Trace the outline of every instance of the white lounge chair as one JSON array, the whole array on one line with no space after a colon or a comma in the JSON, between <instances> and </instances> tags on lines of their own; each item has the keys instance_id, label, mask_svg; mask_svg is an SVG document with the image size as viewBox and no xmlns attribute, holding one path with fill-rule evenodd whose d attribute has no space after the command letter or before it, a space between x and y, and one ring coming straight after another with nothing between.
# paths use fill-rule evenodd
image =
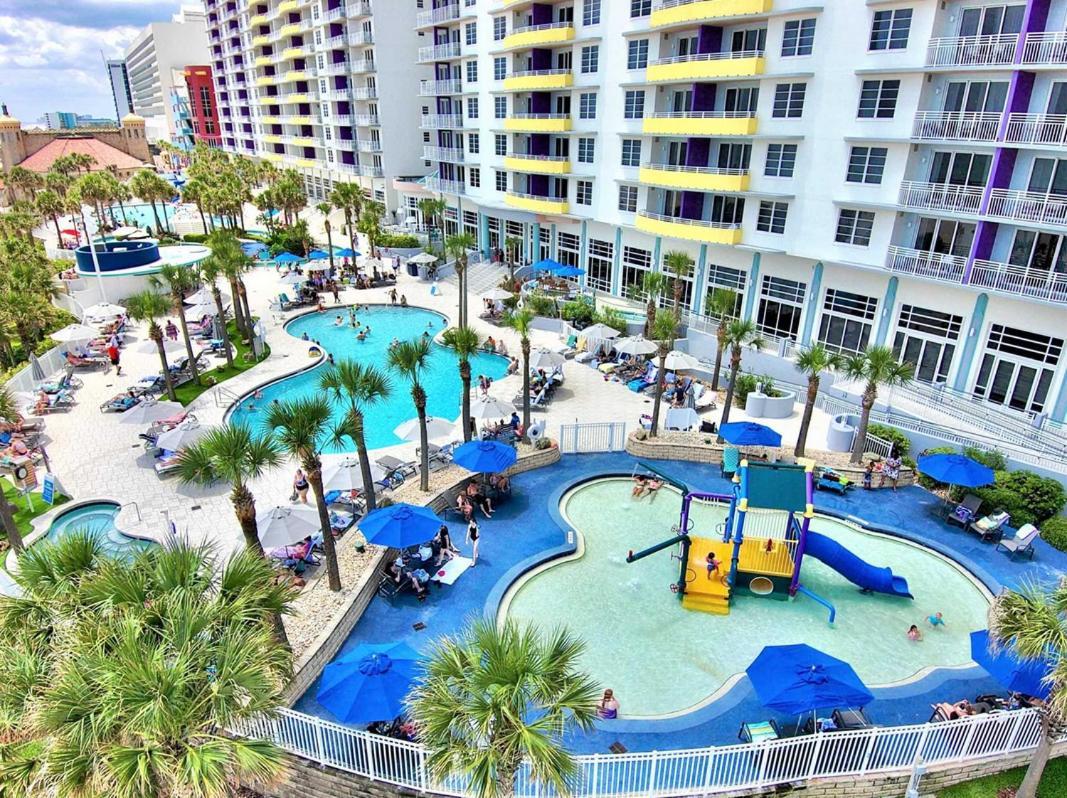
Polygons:
<instances>
[{"instance_id":1,"label":"white lounge chair","mask_svg":"<svg viewBox=\"0 0 1067 798\"><path fill-rule=\"evenodd\" d=\"M1000 539L997 544L997 548L1003 547L1011 558L1017 553L1027 553L1032 560L1034 553L1034 543L1040 536L1040 531L1031 524L1023 524L1016 532L1014 536Z\"/></svg>"}]
</instances>

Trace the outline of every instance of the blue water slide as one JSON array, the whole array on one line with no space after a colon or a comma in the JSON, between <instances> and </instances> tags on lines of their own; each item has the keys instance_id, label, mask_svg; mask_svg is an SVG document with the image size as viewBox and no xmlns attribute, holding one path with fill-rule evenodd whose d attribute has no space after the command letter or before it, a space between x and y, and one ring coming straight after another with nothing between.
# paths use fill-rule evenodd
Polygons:
<instances>
[{"instance_id":1,"label":"blue water slide","mask_svg":"<svg viewBox=\"0 0 1067 798\"><path fill-rule=\"evenodd\" d=\"M863 589L902 597L913 598L905 579L894 575L889 567L877 567L868 563L834 540L816 532L808 531L804 553L819 560L849 580Z\"/></svg>"}]
</instances>

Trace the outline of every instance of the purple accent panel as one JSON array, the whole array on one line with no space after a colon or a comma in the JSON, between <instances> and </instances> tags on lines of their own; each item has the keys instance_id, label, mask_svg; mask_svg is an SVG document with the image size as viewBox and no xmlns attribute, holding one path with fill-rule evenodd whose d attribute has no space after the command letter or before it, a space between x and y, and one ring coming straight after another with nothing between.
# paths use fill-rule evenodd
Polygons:
<instances>
[{"instance_id":1,"label":"purple accent panel","mask_svg":"<svg viewBox=\"0 0 1067 798\"><path fill-rule=\"evenodd\" d=\"M687 144L686 166L706 167L708 165L710 153L710 139L706 138L689 138Z\"/></svg>"},{"instance_id":2,"label":"purple accent panel","mask_svg":"<svg viewBox=\"0 0 1067 798\"><path fill-rule=\"evenodd\" d=\"M994 155L991 168L991 178L988 184L989 189L1007 189L1010 185L1013 171L1017 156L1018 150L1002 148L998 148ZM979 213L985 213L987 209L988 196L985 196Z\"/></svg>"},{"instance_id":3,"label":"purple accent panel","mask_svg":"<svg viewBox=\"0 0 1067 798\"><path fill-rule=\"evenodd\" d=\"M1007 100L1007 104L1009 113L1028 113L1035 79L1035 73L1018 71L1013 73Z\"/></svg>"},{"instance_id":4,"label":"purple accent panel","mask_svg":"<svg viewBox=\"0 0 1067 798\"><path fill-rule=\"evenodd\" d=\"M435 72L435 80L441 81L450 80L450 67L446 64L438 64L434 66Z\"/></svg>"},{"instance_id":5,"label":"purple accent panel","mask_svg":"<svg viewBox=\"0 0 1067 798\"><path fill-rule=\"evenodd\" d=\"M720 26L702 25L698 37L697 48L698 54L706 54L719 52L721 50L723 37L723 30Z\"/></svg>"},{"instance_id":6,"label":"purple accent panel","mask_svg":"<svg viewBox=\"0 0 1067 798\"><path fill-rule=\"evenodd\" d=\"M337 8L342 5L343 0L328 0L327 7L327 11L332 10ZM259 8L265 8L263 5Z\"/></svg>"},{"instance_id":7,"label":"purple accent panel","mask_svg":"<svg viewBox=\"0 0 1067 798\"><path fill-rule=\"evenodd\" d=\"M714 110L715 103L717 92L717 84L713 83L698 83L693 85L693 105L692 110L696 112L706 112Z\"/></svg>"},{"instance_id":8,"label":"purple accent panel","mask_svg":"<svg viewBox=\"0 0 1067 798\"><path fill-rule=\"evenodd\" d=\"M531 113L540 114L546 114L551 113L551 95L546 92L533 92L530 97L530 105Z\"/></svg>"},{"instance_id":9,"label":"purple accent panel","mask_svg":"<svg viewBox=\"0 0 1067 798\"><path fill-rule=\"evenodd\" d=\"M545 197L549 196L548 188L549 184L547 175L528 175L528 192L534 196Z\"/></svg>"},{"instance_id":10,"label":"purple accent panel","mask_svg":"<svg viewBox=\"0 0 1067 798\"><path fill-rule=\"evenodd\" d=\"M335 88L339 89L343 89L348 88L348 76L337 76L336 81Z\"/></svg>"},{"instance_id":11,"label":"purple accent panel","mask_svg":"<svg viewBox=\"0 0 1067 798\"><path fill-rule=\"evenodd\" d=\"M975 236L974 253L975 260L987 260L990 258L998 229L998 223L982 220L978 224Z\"/></svg>"},{"instance_id":12,"label":"purple accent panel","mask_svg":"<svg viewBox=\"0 0 1067 798\"><path fill-rule=\"evenodd\" d=\"M550 136L547 134L533 134L529 136L528 154L533 155L548 155L550 148Z\"/></svg>"},{"instance_id":13,"label":"purple accent panel","mask_svg":"<svg viewBox=\"0 0 1067 798\"><path fill-rule=\"evenodd\" d=\"M339 35L343 34L345 31L344 25L333 21L330 25L330 32L328 38L332 38Z\"/></svg>"},{"instance_id":14,"label":"purple accent panel","mask_svg":"<svg viewBox=\"0 0 1067 798\"><path fill-rule=\"evenodd\" d=\"M345 59L345 50L333 50L331 54L331 62L335 64L342 63Z\"/></svg>"},{"instance_id":15,"label":"purple accent panel","mask_svg":"<svg viewBox=\"0 0 1067 798\"><path fill-rule=\"evenodd\" d=\"M349 101L342 101L338 103L338 115L347 115L351 113L351 109Z\"/></svg>"},{"instance_id":16,"label":"purple accent panel","mask_svg":"<svg viewBox=\"0 0 1067 798\"><path fill-rule=\"evenodd\" d=\"M342 163L351 165L355 165L356 162L354 154L348 151L343 150L340 154Z\"/></svg>"},{"instance_id":17,"label":"purple accent panel","mask_svg":"<svg viewBox=\"0 0 1067 798\"><path fill-rule=\"evenodd\" d=\"M553 69L552 54L551 50L543 49L534 49L531 53L531 69L536 71Z\"/></svg>"},{"instance_id":18,"label":"purple accent panel","mask_svg":"<svg viewBox=\"0 0 1067 798\"><path fill-rule=\"evenodd\" d=\"M1027 7L1022 25L1022 33L1025 35L1027 33L1044 31L1047 22L1051 4L1051 0L1028 0Z\"/></svg>"},{"instance_id":19,"label":"purple accent panel","mask_svg":"<svg viewBox=\"0 0 1067 798\"><path fill-rule=\"evenodd\" d=\"M543 25L553 23L553 6L548 4L535 4L531 7L532 19L532 25Z\"/></svg>"},{"instance_id":20,"label":"purple accent panel","mask_svg":"<svg viewBox=\"0 0 1067 798\"><path fill-rule=\"evenodd\" d=\"M702 192L686 191L682 193L681 212L681 217L687 219L701 219L703 214L704 196Z\"/></svg>"}]
</instances>

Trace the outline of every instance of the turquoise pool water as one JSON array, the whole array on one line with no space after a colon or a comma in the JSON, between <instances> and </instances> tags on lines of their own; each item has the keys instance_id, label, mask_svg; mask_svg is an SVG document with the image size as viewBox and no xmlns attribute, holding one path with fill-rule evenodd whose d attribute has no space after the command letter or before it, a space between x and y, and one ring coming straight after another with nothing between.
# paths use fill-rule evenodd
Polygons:
<instances>
[{"instance_id":1,"label":"turquoise pool water","mask_svg":"<svg viewBox=\"0 0 1067 798\"><path fill-rule=\"evenodd\" d=\"M512 617L545 625L561 622L587 642L583 665L598 682L615 690L625 716L653 716L683 711L707 700L735 674L741 674L765 645L806 643L849 662L870 687L905 680L928 667L970 665L969 633L986 625L987 596L962 569L932 552L900 540L864 532L830 518L817 517L810 528L834 539L874 565L888 566L907 579L915 601L882 595L864 595L844 578L813 558L804 559L803 584L837 606L836 625L829 627L825 608L804 596L790 602L739 596L726 617L683 609L669 587L677 578L677 562L665 551L632 564L624 562L628 550L638 550L670 537L680 509L680 495L663 488L652 502L631 500L629 479L604 479L580 486L563 497L561 509L568 523L584 537L582 557L548 566L514 589L504 611ZM725 516L725 508L693 502L694 534L710 536ZM943 611L947 626L931 630L923 619L937 611ZM923 642L908 641L906 631L913 622L924 629Z\"/></svg>"},{"instance_id":2,"label":"turquoise pool water","mask_svg":"<svg viewBox=\"0 0 1067 798\"><path fill-rule=\"evenodd\" d=\"M117 557L128 557L156 545L150 541L129 537L116 528L115 519L119 511L119 505L111 502L101 502L78 507L61 514L54 519L45 538L51 541L58 540L74 531L87 531L100 539L107 554Z\"/></svg>"},{"instance_id":3,"label":"turquoise pool water","mask_svg":"<svg viewBox=\"0 0 1067 798\"><path fill-rule=\"evenodd\" d=\"M408 340L429 332L432 337L441 332L447 324L442 315L423 309L382 306L370 306L356 315L361 325L370 327L372 332L363 342L357 340L357 331L349 326L347 307L330 308L324 314L312 313L294 320L286 328L289 334L299 338L306 332L311 340L318 340L337 360L348 358L377 366L389 374L392 385L391 395L386 401L370 407L366 414L366 438L369 449L402 443L392 432L398 425L416 415L410 392L410 383L387 368L387 348L393 339ZM453 420L459 416L461 393L457 358L450 349L434 344L422 382L427 394L427 414ZM265 387L260 401L247 397L236 406L230 417L232 421L252 424L262 428L266 408L273 399L293 399L319 394L318 381L324 367L320 365ZM496 379L506 374L507 359L493 354L480 354L471 359L472 381L481 373ZM343 408L334 404L335 421L342 419ZM334 324L339 314L343 322L342 327Z\"/></svg>"},{"instance_id":4,"label":"turquoise pool water","mask_svg":"<svg viewBox=\"0 0 1067 798\"><path fill-rule=\"evenodd\" d=\"M109 210L117 222L121 224L124 217L129 225L142 228L150 226L154 230L156 226L156 221L150 204L124 204L125 215L118 205L111 206ZM156 211L161 222L165 219L170 220L173 216L174 210L171 204L156 202Z\"/></svg>"}]
</instances>

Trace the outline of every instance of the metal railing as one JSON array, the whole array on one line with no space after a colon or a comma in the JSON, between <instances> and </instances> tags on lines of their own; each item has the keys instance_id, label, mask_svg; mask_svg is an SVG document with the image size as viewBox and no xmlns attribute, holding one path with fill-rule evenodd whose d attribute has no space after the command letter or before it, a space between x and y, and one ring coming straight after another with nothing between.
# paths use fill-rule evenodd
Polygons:
<instances>
[{"instance_id":1,"label":"metal railing","mask_svg":"<svg viewBox=\"0 0 1067 798\"><path fill-rule=\"evenodd\" d=\"M740 229L742 225L738 223L719 222L711 220L691 219L666 215L642 210L636 215L646 218L654 220L697 227L731 230Z\"/></svg>"},{"instance_id":2,"label":"metal railing","mask_svg":"<svg viewBox=\"0 0 1067 798\"><path fill-rule=\"evenodd\" d=\"M378 99L378 87L367 86L353 88L351 92L353 99L362 100Z\"/></svg>"},{"instance_id":3,"label":"metal railing","mask_svg":"<svg viewBox=\"0 0 1067 798\"><path fill-rule=\"evenodd\" d=\"M1018 34L1003 34L1001 35L931 38L928 43L926 65L934 67L949 66L975 66L1008 65L1013 62L1018 40Z\"/></svg>"},{"instance_id":4,"label":"metal railing","mask_svg":"<svg viewBox=\"0 0 1067 798\"><path fill-rule=\"evenodd\" d=\"M420 181L427 189L444 193L457 194L466 194L466 187L463 182L444 179L436 176L429 176Z\"/></svg>"},{"instance_id":5,"label":"metal railing","mask_svg":"<svg viewBox=\"0 0 1067 798\"><path fill-rule=\"evenodd\" d=\"M376 71L376 64L373 59L365 58L364 59L356 60L351 63L351 72L355 74Z\"/></svg>"},{"instance_id":6,"label":"metal railing","mask_svg":"<svg viewBox=\"0 0 1067 798\"><path fill-rule=\"evenodd\" d=\"M1013 266L1009 264L985 260L976 260L972 267L969 280L970 284L989 288L996 291L1039 299L1059 304L1067 304L1067 274L1033 268Z\"/></svg>"},{"instance_id":7,"label":"metal railing","mask_svg":"<svg viewBox=\"0 0 1067 798\"><path fill-rule=\"evenodd\" d=\"M894 443L867 432L865 441L864 452L877 455L882 458L888 458L893 451Z\"/></svg>"},{"instance_id":8,"label":"metal railing","mask_svg":"<svg viewBox=\"0 0 1067 798\"><path fill-rule=\"evenodd\" d=\"M1067 224L1067 195L1062 195L1003 189L992 189L987 212L989 216L1019 221L1058 225Z\"/></svg>"},{"instance_id":9,"label":"metal railing","mask_svg":"<svg viewBox=\"0 0 1067 798\"><path fill-rule=\"evenodd\" d=\"M909 772L918 761L931 765L987 760L1033 749L1042 736L1038 711L1026 709L971 716L954 721L817 734L763 742L683 750L584 755L575 757L577 772L568 785L573 798L610 798L639 795L648 798L688 795L710 795L738 791L759 791L816 779L856 777ZM439 783L432 777L422 745L350 728L283 708L272 718L238 721L233 731L244 736L270 740L283 749L315 763L412 790L451 796L470 796L464 777L452 776ZM533 779L526 765L516 775L515 798L552 798L558 793Z\"/></svg>"},{"instance_id":10,"label":"metal railing","mask_svg":"<svg viewBox=\"0 0 1067 798\"><path fill-rule=\"evenodd\" d=\"M546 77L560 75L568 75L572 74L573 69L544 69L542 70L534 70L516 71L506 75L506 79L533 77Z\"/></svg>"},{"instance_id":11,"label":"metal railing","mask_svg":"<svg viewBox=\"0 0 1067 798\"><path fill-rule=\"evenodd\" d=\"M515 28L508 34L508 37L520 34L556 29L567 29L575 27L573 22L556 22L544 24L531 25Z\"/></svg>"},{"instance_id":12,"label":"metal railing","mask_svg":"<svg viewBox=\"0 0 1067 798\"><path fill-rule=\"evenodd\" d=\"M641 164L641 168L652 170L682 173L690 173L706 175L735 176L743 176L749 174L750 169L731 169L702 166L694 166L659 163L648 162Z\"/></svg>"},{"instance_id":13,"label":"metal railing","mask_svg":"<svg viewBox=\"0 0 1067 798\"><path fill-rule=\"evenodd\" d=\"M527 153L511 152L506 157L524 160L531 160L545 162L555 162L562 163L570 161L570 156L564 156L546 155Z\"/></svg>"},{"instance_id":14,"label":"metal railing","mask_svg":"<svg viewBox=\"0 0 1067 798\"><path fill-rule=\"evenodd\" d=\"M669 119L755 119L755 113L747 111L688 111L668 112L656 112L648 114L646 118Z\"/></svg>"},{"instance_id":15,"label":"metal railing","mask_svg":"<svg viewBox=\"0 0 1067 798\"><path fill-rule=\"evenodd\" d=\"M572 117L568 114L544 113L516 113L509 115L508 119L521 120L552 120L569 119Z\"/></svg>"},{"instance_id":16,"label":"metal railing","mask_svg":"<svg viewBox=\"0 0 1067 798\"><path fill-rule=\"evenodd\" d=\"M420 121L420 127L432 129L447 128L459 128L463 127L463 117L459 114L429 114L421 116Z\"/></svg>"},{"instance_id":17,"label":"metal railing","mask_svg":"<svg viewBox=\"0 0 1067 798\"><path fill-rule=\"evenodd\" d=\"M913 275L946 282L961 283L965 272L967 258L898 246L889 246L884 268L892 272Z\"/></svg>"},{"instance_id":18,"label":"metal railing","mask_svg":"<svg viewBox=\"0 0 1067 798\"><path fill-rule=\"evenodd\" d=\"M461 47L460 42L456 41L420 48L418 52L418 61L430 61L445 58L450 58L459 57L461 53Z\"/></svg>"},{"instance_id":19,"label":"metal railing","mask_svg":"<svg viewBox=\"0 0 1067 798\"><path fill-rule=\"evenodd\" d=\"M450 148L427 146L423 146L422 157L426 160L436 161L463 162L465 159L465 151L460 148Z\"/></svg>"},{"instance_id":20,"label":"metal railing","mask_svg":"<svg viewBox=\"0 0 1067 798\"><path fill-rule=\"evenodd\" d=\"M1035 114L1013 113L1009 115L1004 139L1009 142L1060 145L1067 143L1067 115L1049 114Z\"/></svg>"},{"instance_id":21,"label":"metal railing","mask_svg":"<svg viewBox=\"0 0 1067 798\"><path fill-rule=\"evenodd\" d=\"M990 142L996 140L1002 114L998 113L970 112L939 112L923 111L916 114L913 126L912 138L921 140L948 141L977 141Z\"/></svg>"},{"instance_id":22,"label":"metal railing","mask_svg":"<svg viewBox=\"0 0 1067 798\"><path fill-rule=\"evenodd\" d=\"M626 436L626 422L603 422L601 423L586 423L564 424L560 425L559 446L561 454L568 454L624 451Z\"/></svg>"},{"instance_id":23,"label":"metal railing","mask_svg":"<svg viewBox=\"0 0 1067 798\"><path fill-rule=\"evenodd\" d=\"M912 181L902 181L897 203L903 207L947 211L968 214L978 214L983 194L983 187Z\"/></svg>"},{"instance_id":24,"label":"metal railing","mask_svg":"<svg viewBox=\"0 0 1067 798\"><path fill-rule=\"evenodd\" d=\"M654 60L649 62L649 66L657 66L681 63L700 62L720 60L747 59L760 58L764 56L764 50L748 50L746 51L735 51L691 54L667 57Z\"/></svg>"},{"instance_id":25,"label":"metal railing","mask_svg":"<svg viewBox=\"0 0 1067 798\"><path fill-rule=\"evenodd\" d=\"M462 93L462 82L457 79L450 79L446 80L425 80L420 82L420 96L432 96Z\"/></svg>"},{"instance_id":26,"label":"metal railing","mask_svg":"<svg viewBox=\"0 0 1067 798\"><path fill-rule=\"evenodd\" d=\"M1027 34L1023 47L1022 62L1028 64L1067 64L1067 32L1061 31L1049 31L1047 32L1035 32Z\"/></svg>"},{"instance_id":27,"label":"metal railing","mask_svg":"<svg viewBox=\"0 0 1067 798\"><path fill-rule=\"evenodd\" d=\"M421 27L444 22L455 20L460 18L460 7L458 2L434 8L436 9L421 12L416 15L416 26Z\"/></svg>"}]
</instances>

